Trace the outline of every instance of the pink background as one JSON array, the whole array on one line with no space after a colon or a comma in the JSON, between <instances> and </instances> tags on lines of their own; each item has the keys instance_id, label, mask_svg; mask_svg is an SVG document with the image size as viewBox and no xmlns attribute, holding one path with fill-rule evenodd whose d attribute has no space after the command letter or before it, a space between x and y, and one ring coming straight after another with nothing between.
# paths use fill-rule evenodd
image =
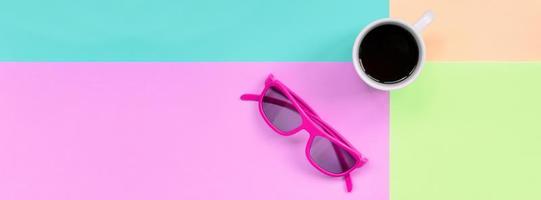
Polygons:
<instances>
[{"instance_id":1,"label":"pink background","mask_svg":"<svg viewBox=\"0 0 541 200\"><path fill-rule=\"evenodd\" d=\"M388 199L388 94L371 89L364 85L356 75L350 63L0 63L0 200L45 199L57 200L72 199L162 199L379 199ZM261 119L255 102L241 102L238 97L245 92L260 93L265 78L270 72L309 102L322 117L344 135L370 160L367 165L353 173L354 191L346 194L344 180L326 176L312 168L304 156L307 134L298 134L288 138L277 135Z\"/></svg>"}]
</instances>

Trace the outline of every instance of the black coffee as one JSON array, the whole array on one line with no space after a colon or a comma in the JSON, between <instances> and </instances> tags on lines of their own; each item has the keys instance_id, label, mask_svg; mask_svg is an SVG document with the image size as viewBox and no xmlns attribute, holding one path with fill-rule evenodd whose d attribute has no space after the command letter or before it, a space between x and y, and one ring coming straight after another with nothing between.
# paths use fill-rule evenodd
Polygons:
<instances>
[{"instance_id":1,"label":"black coffee","mask_svg":"<svg viewBox=\"0 0 541 200\"><path fill-rule=\"evenodd\" d=\"M411 75L418 63L419 57L419 48L414 37L409 31L402 27L390 24L387 24L376 27L367 33L361 42L359 50L359 58L362 64L363 69L367 75L376 81L382 83L394 83L402 81Z\"/></svg>"}]
</instances>

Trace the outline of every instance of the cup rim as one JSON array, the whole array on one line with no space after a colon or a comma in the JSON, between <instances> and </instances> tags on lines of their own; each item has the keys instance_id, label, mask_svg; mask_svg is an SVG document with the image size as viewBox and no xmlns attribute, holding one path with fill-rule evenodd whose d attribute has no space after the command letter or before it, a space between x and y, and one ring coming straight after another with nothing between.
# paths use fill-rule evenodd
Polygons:
<instances>
[{"instance_id":1,"label":"cup rim","mask_svg":"<svg viewBox=\"0 0 541 200\"><path fill-rule=\"evenodd\" d=\"M377 89L387 91L393 90L400 89L412 83L419 75L424 65L425 55L425 47L424 42L421 37L420 33L413 28L413 26L401 20L397 19L387 18L383 18L375 21L367 25L357 36L353 46L352 59L355 69L357 73L364 82L370 86ZM419 48L419 56L417 64L414 69L413 73L405 79L401 81L394 83L381 83L374 80L367 75L362 68L362 64L358 58L360 44L368 32L372 30L377 27L386 24L390 24L399 26L407 30L414 37Z\"/></svg>"}]
</instances>

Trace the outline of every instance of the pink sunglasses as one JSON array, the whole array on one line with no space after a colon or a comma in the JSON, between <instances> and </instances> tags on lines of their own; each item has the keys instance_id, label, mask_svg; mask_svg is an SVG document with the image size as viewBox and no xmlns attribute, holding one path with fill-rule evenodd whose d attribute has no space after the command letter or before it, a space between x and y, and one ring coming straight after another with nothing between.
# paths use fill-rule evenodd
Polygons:
<instances>
[{"instance_id":1,"label":"pink sunglasses","mask_svg":"<svg viewBox=\"0 0 541 200\"><path fill-rule=\"evenodd\" d=\"M241 100L259 101L259 111L267 124L275 131L280 134L286 136L292 135L304 129L310 134L305 152L310 163L317 169L323 173L330 176L339 177L343 176L346 182L347 191L351 193L352 187L352 182L349 174L355 169L364 165L368 161L356 149L335 130L322 120L308 104L292 91L279 81L278 82L271 73L266 80L265 87L260 95L252 94L245 94L241 96Z\"/></svg>"}]
</instances>

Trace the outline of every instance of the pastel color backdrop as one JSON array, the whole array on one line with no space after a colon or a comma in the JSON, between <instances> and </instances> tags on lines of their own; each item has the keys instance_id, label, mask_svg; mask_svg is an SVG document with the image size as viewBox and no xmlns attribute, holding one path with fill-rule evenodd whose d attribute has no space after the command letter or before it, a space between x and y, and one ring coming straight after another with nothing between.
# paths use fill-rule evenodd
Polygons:
<instances>
[{"instance_id":1,"label":"pastel color backdrop","mask_svg":"<svg viewBox=\"0 0 541 200\"><path fill-rule=\"evenodd\" d=\"M274 1L156 0L113 1L21 0L3 2L0 8L0 61L204 61L204 63L135 63L113 62L71 63L0 63L0 199L246 199L390 199L396 200L453 199L539 199L541 158L539 118L541 97L536 80L541 73L541 39L539 1L456 1L402 0ZM266 76L270 71L299 93L331 124L340 131L370 159L369 164L353 174L354 190L352 194L345 193L343 180L322 175L307 163L303 154L306 133L287 138L276 135L260 120L255 102L241 102L238 98L243 92L259 92ZM435 11L436 19L424 34L429 62L417 82L409 87L391 94L374 91L360 82L349 63L352 43L359 30L372 20L390 16L413 22L427 9ZM495 63L490 61L526 61L534 62ZM212 62L208 61L258 61L254 62ZM391 155L389 167L389 133ZM296 61L279 63L266 61Z\"/></svg>"},{"instance_id":2,"label":"pastel color backdrop","mask_svg":"<svg viewBox=\"0 0 541 200\"><path fill-rule=\"evenodd\" d=\"M420 79L412 85L402 90L391 93L391 200L430 200L434 199L447 200L473 200L484 199L497 200L520 199L541 199L539 189L541 185L541 129L539 125L541 117L541 91L539 87L539 77L541 73L541 62L523 63L504 62L500 63L458 62L432 62L427 65Z\"/></svg>"},{"instance_id":3,"label":"pastel color backdrop","mask_svg":"<svg viewBox=\"0 0 541 200\"><path fill-rule=\"evenodd\" d=\"M427 49L427 59L437 61L468 61L472 60L491 61L541 61L541 55L541 25L541 0L522 0L518 1L500 0L455 0L451 1L431 0L390 0L390 16L414 22L425 10L432 9L436 16L435 20L425 32L425 41Z\"/></svg>"},{"instance_id":4,"label":"pastel color backdrop","mask_svg":"<svg viewBox=\"0 0 541 200\"><path fill-rule=\"evenodd\" d=\"M333 1L319 0L312 1L296 0L231 0L227 1L213 0L144 0L116 1L104 0L82 1L60 0L19 0L15 1L3 1L0 7L0 44L0 61L350 61L350 51L357 32L372 20L388 16L388 0L337 0Z\"/></svg>"},{"instance_id":5,"label":"pastel color backdrop","mask_svg":"<svg viewBox=\"0 0 541 200\"><path fill-rule=\"evenodd\" d=\"M78 199L285 199L388 199L388 148L388 104L388 94L370 88L359 81L350 63L86 63L0 63L0 167L0 200L48 199L53 200ZM279 136L266 125L257 110L257 102L242 102L239 97L244 93L259 93L263 87L265 78L271 72L305 99L329 123L339 131L370 159L366 166L352 174L354 185L354 193L346 193L343 179L325 176L313 168L306 159L304 151L308 135L304 132L288 137Z\"/></svg>"}]
</instances>

